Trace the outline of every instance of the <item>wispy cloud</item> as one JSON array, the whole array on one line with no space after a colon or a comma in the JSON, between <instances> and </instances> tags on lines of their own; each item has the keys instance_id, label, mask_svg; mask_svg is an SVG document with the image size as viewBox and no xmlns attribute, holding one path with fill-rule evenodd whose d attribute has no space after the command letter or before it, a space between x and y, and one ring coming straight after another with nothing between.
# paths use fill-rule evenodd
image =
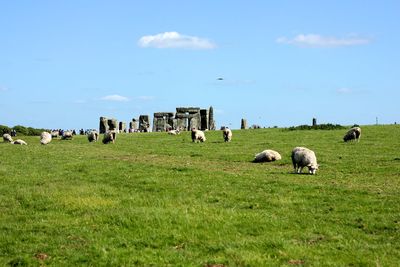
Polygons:
<instances>
[{"instance_id":1,"label":"wispy cloud","mask_svg":"<svg viewBox=\"0 0 400 267\"><path fill-rule=\"evenodd\" d=\"M102 97L101 100L108 101L122 102L126 102L129 101L129 98L119 95L115 94L114 95L110 95Z\"/></svg>"},{"instance_id":2,"label":"wispy cloud","mask_svg":"<svg viewBox=\"0 0 400 267\"><path fill-rule=\"evenodd\" d=\"M8 91L8 88L3 86L0 86L0 92Z\"/></svg>"},{"instance_id":3,"label":"wispy cloud","mask_svg":"<svg viewBox=\"0 0 400 267\"><path fill-rule=\"evenodd\" d=\"M174 48L195 49L213 49L217 47L214 43L207 39L194 36L184 35L177 32L165 32L154 35L149 35L141 37L138 42L138 45L142 47L165 48Z\"/></svg>"},{"instance_id":4,"label":"wispy cloud","mask_svg":"<svg viewBox=\"0 0 400 267\"><path fill-rule=\"evenodd\" d=\"M294 45L302 47L339 47L348 46L365 45L371 42L370 38L361 37L354 35L350 35L346 37L338 38L340 37L324 36L316 34L300 34L292 38L281 37L276 40L277 43L285 44Z\"/></svg>"}]
</instances>

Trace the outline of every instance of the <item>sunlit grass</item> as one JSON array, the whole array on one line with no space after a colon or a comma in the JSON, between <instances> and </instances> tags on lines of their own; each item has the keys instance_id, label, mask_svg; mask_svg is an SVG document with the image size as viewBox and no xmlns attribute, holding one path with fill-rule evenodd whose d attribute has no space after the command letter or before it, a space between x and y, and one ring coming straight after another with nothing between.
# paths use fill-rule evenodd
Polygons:
<instances>
[{"instance_id":1,"label":"sunlit grass","mask_svg":"<svg viewBox=\"0 0 400 267\"><path fill-rule=\"evenodd\" d=\"M28 142L29 146L18 146L0 143L0 261L0 265L101 266L205 266L215 264L222 266L397 266L400 255L400 126L364 126L360 143L342 143L343 130L287 131L283 129L236 130L231 143L223 142L221 131L206 132L206 143L192 143L188 132L174 137L165 133L123 134L118 136L116 144L88 143L85 136L77 136L71 141L55 140L47 146L40 145L38 137L21 137ZM296 146L306 146L316 152L320 169L315 176L294 174L289 152ZM253 155L265 149L275 149L283 156L281 161L258 164L252 163Z\"/></svg>"}]
</instances>

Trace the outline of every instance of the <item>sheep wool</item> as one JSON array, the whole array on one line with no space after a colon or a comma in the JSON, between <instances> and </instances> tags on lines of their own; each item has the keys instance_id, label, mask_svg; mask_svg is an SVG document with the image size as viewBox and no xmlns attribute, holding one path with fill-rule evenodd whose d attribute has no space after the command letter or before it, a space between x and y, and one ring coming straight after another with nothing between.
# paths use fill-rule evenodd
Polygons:
<instances>
[{"instance_id":1,"label":"sheep wool","mask_svg":"<svg viewBox=\"0 0 400 267\"><path fill-rule=\"evenodd\" d=\"M357 140L357 142L359 142L361 134L361 128L359 127L353 127L347 132L343 138L344 142L350 141L353 140Z\"/></svg>"},{"instance_id":2,"label":"sheep wool","mask_svg":"<svg viewBox=\"0 0 400 267\"><path fill-rule=\"evenodd\" d=\"M225 142L230 142L232 139L232 133L231 129L230 129L226 127L222 132L223 132L223 137Z\"/></svg>"},{"instance_id":3,"label":"sheep wool","mask_svg":"<svg viewBox=\"0 0 400 267\"><path fill-rule=\"evenodd\" d=\"M270 162L278 160L281 160L281 155L276 151L267 149L255 155L253 162Z\"/></svg>"},{"instance_id":4,"label":"sheep wool","mask_svg":"<svg viewBox=\"0 0 400 267\"><path fill-rule=\"evenodd\" d=\"M314 152L311 150L307 148L303 147L295 147L292 151L291 157L295 173L301 173L304 167L308 167L309 173L310 174L315 174L318 167L317 160Z\"/></svg>"},{"instance_id":5,"label":"sheep wool","mask_svg":"<svg viewBox=\"0 0 400 267\"><path fill-rule=\"evenodd\" d=\"M42 145L46 145L51 142L52 138L51 134L47 132L42 132L40 136L40 142Z\"/></svg>"}]
</instances>

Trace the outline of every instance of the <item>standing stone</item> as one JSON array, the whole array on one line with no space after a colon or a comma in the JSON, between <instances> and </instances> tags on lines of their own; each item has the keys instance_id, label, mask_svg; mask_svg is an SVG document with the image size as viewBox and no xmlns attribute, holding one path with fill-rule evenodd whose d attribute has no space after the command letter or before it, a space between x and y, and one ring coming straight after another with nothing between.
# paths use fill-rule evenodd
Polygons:
<instances>
[{"instance_id":1,"label":"standing stone","mask_svg":"<svg viewBox=\"0 0 400 267\"><path fill-rule=\"evenodd\" d=\"M144 132L148 132L150 127L150 122L149 115L140 115L139 118L139 131Z\"/></svg>"},{"instance_id":2,"label":"standing stone","mask_svg":"<svg viewBox=\"0 0 400 267\"><path fill-rule=\"evenodd\" d=\"M102 134L106 133L109 129L108 123L108 119L105 117L100 117L99 133L100 132Z\"/></svg>"},{"instance_id":3,"label":"standing stone","mask_svg":"<svg viewBox=\"0 0 400 267\"><path fill-rule=\"evenodd\" d=\"M210 106L209 111L209 130L216 130L216 128L213 112L213 108L214 107Z\"/></svg>"},{"instance_id":4,"label":"standing stone","mask_svg":"<svg viewBox=\"0 0 400 267\"><path fill-rule=\"evenodd\" d=\"M317 120L318 119L314 118L312 120L312 126L317 126Z\"/></svg>"},{"instance_id":5,"label":"standing stone","mask_svg":"<svg viewBox=\"0 0 400 267\"><path fill-rule=\"evenodd\" d=\"M247 129L247 120L242 118L241 121L241 129Z\"/></svg>"},{"instance_id":6,"label":"standing stone","mask_svg":"<svg viewBox=\"0 0 400 267\"><path fill-rule=\"evenodd\" d=\"M202 109L200 110L201 122L201 130L203 131L207 129L209 129L209 114L207 109Z\"/></svg>"},{"instance_id":7,"label":"standing stone","mask_svg":"<svg viewBox=\"0 0 400 267\"><path fill-rule=\"evenodd\" d=\"M126 123L124 122L119 122L119 132L126 132Z\"/></svg>"}]
</instances>

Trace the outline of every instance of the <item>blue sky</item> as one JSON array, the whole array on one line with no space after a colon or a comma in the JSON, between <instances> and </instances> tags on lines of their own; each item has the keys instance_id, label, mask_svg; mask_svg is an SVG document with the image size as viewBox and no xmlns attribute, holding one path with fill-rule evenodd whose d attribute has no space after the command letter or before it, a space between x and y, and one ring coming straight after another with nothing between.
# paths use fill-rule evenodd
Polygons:
<instances>
[{"instance_id":1,"label":"blue sky","mask_svg":"<svg viewBox=\"0 0 400 267\"><path fill-rule=\"evenodd\" d=\"M223 125L239 129L241 118L246 118L249 123L268 127L310 124L313 117L317 117L319 123L362 124L387 123L400 122L400 50L400 1L351 1L347 0L325 1L237 1L231 0L173 1L39 1L0 1L0 124L11 126L20 125L49 128L97 128L99 116L113 117L125 122L144 114L151 115L155 112L169 112L180 106L214 107L217 128Z\"/></svg>"}]
</instances>

